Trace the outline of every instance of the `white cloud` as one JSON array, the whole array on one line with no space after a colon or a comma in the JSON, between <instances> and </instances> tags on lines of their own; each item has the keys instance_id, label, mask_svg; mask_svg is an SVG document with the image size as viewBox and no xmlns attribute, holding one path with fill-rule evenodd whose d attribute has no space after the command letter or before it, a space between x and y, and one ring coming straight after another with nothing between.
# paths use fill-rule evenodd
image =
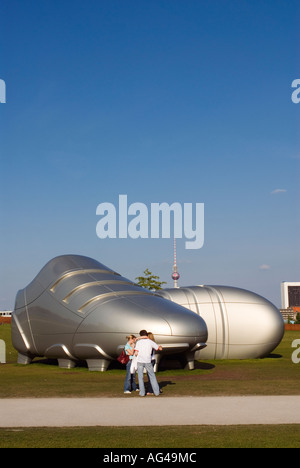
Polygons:
<instances>
[{"instance_id":1,"label":"white cloud","mask_svg":"<svg viewBox=\"0 0 300 468\"><path fill-rule=\"evenodd\" d=\"M271 194L276 194L288 192L287 191L286 189L276 189L272 191Z\"/></svg>"},{"instance_id":2,"label":"white cloud","mask_svg":"<svg viewBox=\"0 0 300 468\"><path fill-rule=\"evenodd\" d=\"M271 266L267 264L263 264L259 266L259 269L262 270L268 270L272 267Z\"/></svg>"}]
</instances>

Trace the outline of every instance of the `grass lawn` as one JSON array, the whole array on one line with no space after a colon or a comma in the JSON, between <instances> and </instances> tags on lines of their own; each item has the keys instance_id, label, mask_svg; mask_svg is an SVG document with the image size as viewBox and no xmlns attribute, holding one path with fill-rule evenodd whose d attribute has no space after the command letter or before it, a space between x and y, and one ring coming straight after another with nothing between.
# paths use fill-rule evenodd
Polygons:
<instances>
[{"instance_id":1,"label":"grass lawn","mask_svg":"<svg viewBox=\"0 0 300 468\"><path fill-rule=\"evenodd\" d=\"M107 427L77 428L30 428L0 429L0 448L11 447L45 447L152 448L248 447L299 447L300 433L300 425L205 426L162 427L158 429L153 427L135 428L133 424L130 428L130 439L126 428ZM163 396L262 395L300 395L300 364L293 364L291 357L293 352L292 343L295 339L300 339L300 331L286 331L282 341L268 358L255 360L198 361L194 371L180 370L178 361L170 361L156 374L163 392ZM17 353L12 346L10 335L10 325L0 325L0 339L5 340L7 364L0 364L0 398L25 397L52 397L56 396L69 397L124 397L123 390L125 371L117 362L106 373L91 372L84 365L68 370L60 369L55 361L44 359L35 359L32 364L25 366L17 364ZM129 398L138 398L138 394L132 394Z\"/></svg>"},{"instance_id":2,"label":"grass lawn","mask_svg":"<svg viewBox=\"0 0 300 468\"><path fill-rule=\"evenodd\" d=\"M156 448L160 449L165 448L195 448L299 448L300 430L300 425L261 425L239 426L186 426L182 427L170 426L137 428L133 426L129 428L109 427L44 428L0 429L0 448L113 448Z\"/></svg>"},{"instance_id":3,"label":"grass lawn","mask_svg":"<svg viewBox=\"0 0 300 468\"><path fill-rule=\"evenodd\" d=\"M168 366L174 368L161 370L156 374L165 396L250 395L300 395L300 364L294 364L291 359L294 349L291 345L294 340L300 337L300 331L286 331L283 340L276 350L268 358L252 360L235 360L197 361L195 371L189 371L181 369L177 361L168 361ZM125 375L125 368L116 363L106 372L91 372L83 365L69 370L59 368L56 360L36 359L31 364L26 366L17 364L17 353L12 346L10 335L10 325L0 325L0 336L6 343L7 364L0 364L0 398L17 397L50 397L59 396L66 397L70 396L83 397L123 397L123 387ZM132 398L139 396L131 394Z\"/></svg>"}]
</instances>

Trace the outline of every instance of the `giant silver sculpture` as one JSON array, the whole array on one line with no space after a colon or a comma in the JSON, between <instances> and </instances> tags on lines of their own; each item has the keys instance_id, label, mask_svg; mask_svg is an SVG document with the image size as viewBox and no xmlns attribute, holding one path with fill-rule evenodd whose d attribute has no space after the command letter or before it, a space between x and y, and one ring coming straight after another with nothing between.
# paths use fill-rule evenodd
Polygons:
<instances>
[{"instance_id":1,"label":"giant silver sculpture","mask_svg":"<svg viewBox=\"0 0 300 468\"><path fill-rule=\"evenodd\" d=\"M136 334L143 328L155 334L157 340L163 347L163 353L181 353L185 355L187 367L193 368L195 352L204 347L207 339L207 328L203 319L189 310L140 287L97 261L90 258L76 255L65 255L51 259L28 286L17 293L15 308L12 314L12 342L18 353L18 363L29 364L34 357L39 356L58 359L60 367L73 368L78 360L85 360L90 370L106 370L112 360L116 359L124 345L126 335L131 333Z\"/></svg>"},{"instance_id":2,"label":"giant silver sculpture","mask_svg":"<svg viewBox=\"0 0 300 468\"><path fill-rule=\"evenodd\" d=\"M284 323L281 313L273 304L263 297L247 290L232 287L220 286L193 286L193 287L166 289L158 292L161 296L177 303L192 311L203 318L207 326L208 334L207 347L195 355L195 359L250 359L264 357L273 351L281 342L284 332Z\"/></svg>"},{"instance_id":3,"label":"giant silver sculpture","mask_svg":"<svg viewBox=\"0 0 300 468\"><path fill-rule=\"evenodd\" d=\"M266 299L252 292L232 287L218 286L195 286L187 288L166 289L153 293L144 289L93 259L76 255L64 255L51 260L25 289L18 292L12 319L12 342L18 353L18 363L28 364L35 356L44 356L57 359L61 367L71 368L80 360L85 360L90 370L106 370L112 360L116 359L124 345L125 336L131 333L138 334L140 329L147 329L152 331L163 348L162 354L180 353L185 357L187 368L193 369L195 359L247 359L263 357L267 355L277 347L283 337L284 325L282 317L278 309Z\"/></svg>"}]
</instances>

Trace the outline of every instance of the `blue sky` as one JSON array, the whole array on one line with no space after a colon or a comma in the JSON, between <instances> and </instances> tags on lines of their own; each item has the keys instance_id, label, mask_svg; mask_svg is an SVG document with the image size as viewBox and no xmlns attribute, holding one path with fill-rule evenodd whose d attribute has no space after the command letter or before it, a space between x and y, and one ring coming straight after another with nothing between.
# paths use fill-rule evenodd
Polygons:
<instances>
[{"instance_id":1,"label":"blue sky","mask_svg":"<svg viewBox=\"0 0 300 468\"><path fill-rule=\"evenodd\" d=\"M148 267L172 286L173 239L99 239L96 234L96 207L103 202L118 204L118 194L128 194L128 203L141 202L147 205L156 202L205 203L205 243L200 250L185 250L184 239L176 241L181 285L220 284L241 287L255 291L280 306L280 281L300 281L299 208L299 187L300 165L299 130L300 105L291 102L292 81L300 77L299 50L299 1L259 0L170 0L108 1L48 0L44 2L5 0L1 4L1 57L0 78L6 81L6 104L0 104L1 197L0 262L0 309L13 309L16 291L26 286L49 259L58 255L70 253L91 256L132 280Z\"/></svg>"}]
</instances>

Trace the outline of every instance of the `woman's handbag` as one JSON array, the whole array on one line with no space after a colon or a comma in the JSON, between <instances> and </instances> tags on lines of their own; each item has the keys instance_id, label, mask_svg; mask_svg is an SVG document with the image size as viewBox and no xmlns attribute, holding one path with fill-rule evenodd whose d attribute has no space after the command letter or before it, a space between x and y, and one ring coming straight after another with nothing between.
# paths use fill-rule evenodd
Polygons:
<instances>
[{"instance_id":1,"label":"woman's handbag","mask_svg":"<svg viewBox=\"0 0 300 468\"><path fill-rule=\"evenodd\" d=\"M129 359L129 355L126 355L125 350L123 350L117 359L120 363L126 365L128 363Z\"/></svg>"}]
</instances>

